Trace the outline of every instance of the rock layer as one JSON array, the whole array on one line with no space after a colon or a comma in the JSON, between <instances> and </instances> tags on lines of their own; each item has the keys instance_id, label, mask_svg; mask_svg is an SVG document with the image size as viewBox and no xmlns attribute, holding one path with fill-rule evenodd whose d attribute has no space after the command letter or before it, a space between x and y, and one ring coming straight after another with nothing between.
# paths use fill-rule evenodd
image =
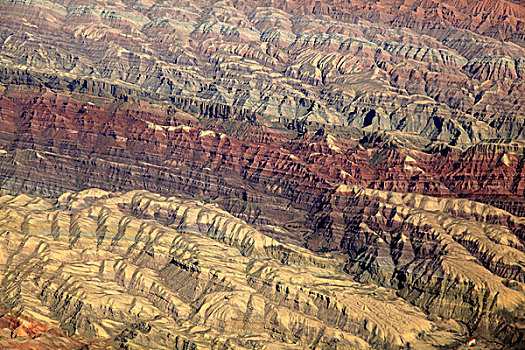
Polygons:
<instances>
[{"instance_id":1,"label":"rock layer","mask_svg":"<svg viewBox=\"0 0 525 350\"><path fill-rule=\"evenodd\" d=\"M294 244L319 252L342 252L339 274L350 273L357 281L381 285L431 315L464 324L463 332L517 344L524 338L520 321L520 301L522 297L524 224L522 218L502 209L459 197L489 199L503 207L522 202L524 183L522 179L523 144L518 141L491 140L465 149L443 144L426 144L420 138L380 133L345 137L327 128L297 136L294 131L280 130L234 120L200 119L172 107L136 101L125 102L102 98L85 101L85 94L66 95L42 89L29 89L21 96L22 87L5 89L1 102L4 110L1 160L3 190L29 192L57 196L64 191L96 186L107 190L143 188L168 196L180 194L212 203L222 216L173 201L144 195L117 205L118 210L139 220L155 220L157 225L198 232L238 250L240 255L294 265L289 272L304 265L332 272L333 266L311 252L307 254L284 244ZM404 332L383 334L380 341L355 326L344 330L353 336L345 346L399 347L415 341L403 338ZM83 246L86 252L92 252L105 242L110 227L122 236L117 230L129 220L118 217L109 225L106 212L91 214L92 245ZM89 206L99 198L88 191L79 204L72 193L58 200L61 209L77 211ZM72 247L82 240L82 215L69 213L67 244ZM174 259L172 264L186 271L198 271L202 263L194 265ZM60 233L59 214L50 216L52 236ZM77 328L59 318L63 328L76 335ZM111 330L129 335L142 333L125 327ZM78 332L80 339L93 339L92 329ZM313 344L312 329L300 344ZM80 323L92 324L97 316L86 316ZM176 289L190 278L185 275L178 283L168 287ZM148 251L154 256L158 242L153 240ZM21 227L21 231L30 229L29 215ZM168 280L176 281L176 273L167 269ZM311 328L320 327L327 320L321 317ZM181 334L187 342L195 340L186 333ZM18 207L11 212L26 217ZM281 243L267 244L272 238ZM443 334L444 339L459 339Z\"/></svg>"},{"instance_id":2,"label":"rock layer","mask_svg":"<svg viewBox=\"0 0 525 350\"><path fill-rule=\"evenodd\" d=\"M457 145L468 146L488 138L524 139L525 54L523 40L525 9L523 5L501 0L469 1L322 1L200 1L189 3L182 1L145 2L135 5L125 2L108 3L97 1L75 4L56 2L2 0L0 4L0 81L5 84L27 83L104 97L125 98L134 97L168 101L180 108L209 116L259 121L263 124L312 129L319 124L368 131L386 130L419 135Z\"/></svg>"},{"instance_id":3,"label":"rock layer","mask_svg":"<svg viewBox=\"0 0 525 350\"><path fill-rule=\"evenodd\" d=\"M410 346L423 347L455 344L465 336L466 329L454 321L431 320L420 310L404 301L387 288L357 283L342 271L342 259L334 255L318 255L297 246L281 243L261 233L254 227L211 204L173 197L167 198L144 191L113 193L92 189L77 193L64 193L55 203L26 195L1 197L2 243L0 262L2 267L2 302L17 319L31 317L34 325L43 322L59 325L70 338L104 348L129 347L190 349L203 348L254 348L297 349L313 346L317 348L364 349L377 346L395 349ZM15 328L16 337L11 342L38 342L30 332L23 333L20 326ZM513 292L502 286L500 291Z\"/></svg>"},{"instance_id":4,"label":"rock layer","mask_svg":"<svg viewBox=\"0 0 525 350\"><path fill-rule=\"evenodd\" d=\"M262 348L456 348L469 336L476 336L486 349L504 344L519 348L524 340L525 165L524 4L500 0L474 1L197 1L81 2L0 0L0 137L1 233L0 347L39 348Z\"/></svg>"}]
</instances>

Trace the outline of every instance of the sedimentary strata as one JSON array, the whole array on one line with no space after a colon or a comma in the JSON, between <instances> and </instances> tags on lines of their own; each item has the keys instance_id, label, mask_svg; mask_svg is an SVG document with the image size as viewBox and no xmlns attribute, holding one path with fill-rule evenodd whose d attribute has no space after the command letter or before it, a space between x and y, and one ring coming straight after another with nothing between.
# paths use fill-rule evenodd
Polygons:
<instances>
[{"instance_id":1,"label":"sedimentary strata","mask_svg":"<svg viewBox=\"0 0 525 350\"><path fill-rule=\"evenodd\" d=\"M2 268L0 298L0 347L56 349L85 348L265 348L270 349L439 348L460 346L473 335L484 348L519 347L524 343L525 222L525 88L524 3L500 0L472 1L170 1L0 1L0 263Z\"/></svg>"},{"instance_id":2,"label":"sedimentary strata","mask_svg":"<svg viewBox=\"0 0 525 350\"><path fill-rule=\"evenodd\" d=\"M113 193L92 189L77 193L65 193L54 202L25 195L0 197L2 241L0 262L2 269L2 304L11 320L11 337L1 338L2 344L15 344L20 347L41 346L52 333L61 331L63 340L75 344L90 344L94 347L115 348L121 347L193 349L202 348L303 348L313 346L318 348L365 349L376 346L395 349L410 346L436 346L456 343L466 336L467 328L454 321L429 318L426 314L394 294L391 289L356 282L343 271L344 260L336 255L316 254L298 246L282 243L263 234L256 227L232 216L215 205L173 197L167 198L144 191ZM523 295L502 285L501 292Z\"/></svg>"}]
</instances>

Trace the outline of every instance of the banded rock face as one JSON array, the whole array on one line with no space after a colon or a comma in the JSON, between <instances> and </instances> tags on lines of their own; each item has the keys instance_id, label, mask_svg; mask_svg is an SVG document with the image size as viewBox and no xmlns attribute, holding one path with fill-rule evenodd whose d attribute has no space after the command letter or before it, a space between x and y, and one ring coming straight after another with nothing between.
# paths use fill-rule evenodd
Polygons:
<instances>
[{"instance_id":1,"label":"banded rock face","mask_svg":"<svg viewBox=\"0 0 525 350\"><path fill-rule=\"evenodd\" d=\"M379 338L366 333L375 329L361 318L350 329L339 323L340 314L317 317L305 338L288 336L286 342L302 347L316 343L313 329L332 329L349 333L340 347L408 347L408 343L434 347L441 343L454 344L469 333L518 345L523 337L521 301L523 297L523 219L495 206L453 197L499 198L497 205L511 207L518 216L524 185L522 178L523 146L519 141L490 140L465 149L442 144L426 144L421 137L406 137L384 133L370 133L361 138L345 137L329 129L296 137L293 132L237 122L195 117L187 113L158 104L100 98L86 101L85 95L56 93L45 89L6 89L1 101L5 115L0 158L4 190L39 193L58 197L62 191L97 186L107 190L145 188L165 195L126 195L114 205L120 213L164 227L202 234L254 259L272 259L289 267L286 273L301 275L301 266L311 266L355 284L356 291L364 286L352 280L378 285L399 298L395 302L428 313L436 326L417 331L418 337L407 336L408 329L394 332L378 320ZM60 214L47 213L47 224L35 224L33 234L38 236L53 228L54 235L67 227L66 247L53 246L52 251L69 250L83 240L82 227L93 237L80 251L89 255L100 250L111 227L115 238L128 220L119 216L106 224L108 210L90 209L97 200L117 200L110 192L87 191L80 195L70 194L59 197L57 208L68 212L60 224ZM69 342L99 339L89 326L106 311L83 317L78 329L57 316ZM23 206L10 208L6 223L20 222L19 232L28 232L35 214L27 215ZM125 327L109 329L105 338L126 343L114 333L141 335L142 320L137 319ZM212 343L196 343L194 333L179 333L176 341L207 348ZM273 344L278 334L298 331L289 324L256 344ZM158 261L156 235L146 240L148 255ZM213 337L226 342L225 334L234 335L234 328L226 332L225 319ZM181 270L197 272L203 263L191 258ZM159 347L167 333L158 334L153 342L145 347ZM189 281L185 274L178 283L169 288L178 289ZM104 278L86 289L104 289ZM313 252L330 252L336 256L333 261ZM222 250L216 259L229 259L230 251ZM192 199L168 199L172 194L182 194ZM261 327L258 334L266 334L270 326ZM196 204L194 197L213 204ZM162 272L168 264L151 267ZM215 259L208 267L224 264ZM5 229L17 233L16 224ZM168 281L176 280L168 268ZM339 296L343 304L350 296ZM58 210L47 203L46 210ZM152 307L143 313L157 313ZM423 334L439 334L428 339ZM450 321L443 326L439 318ZM208 243L198 240L197 247Z\"/></svg>"},{"instance_id":2,"label":"banded rock face","mask_svg":"<svg viewBox=\"0 0 525 350\"><path fill-rule=\"evenodd\" d=\"M58 195L64 191L93 187L130 190L141 188L164 194L189 193L198 196L237 198L245 202L287 206L290 202L300 208L309 210L323 197L334 191L339 183L360 185L365 187L400 192L411 192L439 196L502 200L505 208L518 214L522 212L519 205L513 209L508 203L523 201L525 190L523 171L525 159L525 144L521 141L490 139L464 149L436 142L432 143L420 136L388 132L370 132L362 136L327 128L297 136L296 132L233 120L227 121L204 117L198 118L169 106L160 104L132 101L127 102L105 98L89 99L83 94L65 94L38 88L9 86L0 98L3 131L0 136L2 179L4 189ZM216 113L203 105L194 104L197 114Z\"/></svg>"},{"instance_id":3,"label":"banded rock face","mask_svg":"<svg viewBox=\"0 0 525 350\"><path fill-rule=\"evenodd\" d=\"M485 349L505 344L519 348L523 341L525 169L524 6L516 1L233 1L0 1L0 182L3 193L0 219L2 279L0 295L0 347L59 348L288 348L429 348L458 347L467 336L477 336Z\"/></svg>"},{"instance_id":4,"label":"banded rock face","mask_svg":"<svg viewBox=\"0 0 525 350\"><path fill-rule=\"evenodd\" d=\"M525 9L522 4L502 0L470 1L287 1L157 1L133 3L92 1L69 3L58 1L2 1L0 5L0 79L3 84L29 84L99 96L119 98L131 96L169 102L184 110L222 118L240 118L265 124L315 130L319 124L361 131L386 130L421 135L430 140L438 140L462 146L468 146L488 138L524 139L525 53L523 45Z\"/></svg>"}]
</instances>

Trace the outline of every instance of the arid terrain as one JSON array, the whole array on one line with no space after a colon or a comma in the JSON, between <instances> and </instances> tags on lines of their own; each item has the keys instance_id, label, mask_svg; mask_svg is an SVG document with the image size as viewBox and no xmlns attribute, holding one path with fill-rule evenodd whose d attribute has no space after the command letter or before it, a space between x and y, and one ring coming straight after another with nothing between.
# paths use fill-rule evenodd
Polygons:
<instances>
[{"instance_id":1,"label":"arid terrain","mask_svg":"<svg viewBox=\"0 0 525 350\"><path fill-rule=\"evenodd\" d=\"M525 349L525 2L500 0L194 1L0 0L0 349L464 349L469 338L476 338L474 349Z\"/></svg>"}]
</instances>

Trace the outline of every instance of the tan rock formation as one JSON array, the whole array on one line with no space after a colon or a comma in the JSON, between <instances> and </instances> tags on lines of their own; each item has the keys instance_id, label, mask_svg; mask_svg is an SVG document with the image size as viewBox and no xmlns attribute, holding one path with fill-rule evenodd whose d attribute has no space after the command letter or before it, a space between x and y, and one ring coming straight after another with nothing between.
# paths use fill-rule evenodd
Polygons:
<instances>
[{"instance_id":1,"label":"tan rock formation","mask_svg":"<svg viewBox=\"0 0 525 350\"><path fill-rule=\"evenodd\" d=\"M396 296L388 288L358 284L342 271L342 259L334 255L318 255L297 246L280 243L260 233L257 229L219 209L216 205L172 197L168 198L143 191L112 193L99 190L63 194L56 203L29 196L4 196L0 198L1 231L2 303L10 314L19 314L13 332L13 339L0 341L40 346L35 334L48 331L52 324L67 332L66 340L108 347L127 346L131 348L224 348L228 346L241 349L264 346L272 348L336 347L342 349L375 347L398 348L406 346L436 346L442 342L455 343L466 330L453 321L430 320L422 311ZM510 292L502 286L501 291Z\"/></svg>"}]
</instances>

